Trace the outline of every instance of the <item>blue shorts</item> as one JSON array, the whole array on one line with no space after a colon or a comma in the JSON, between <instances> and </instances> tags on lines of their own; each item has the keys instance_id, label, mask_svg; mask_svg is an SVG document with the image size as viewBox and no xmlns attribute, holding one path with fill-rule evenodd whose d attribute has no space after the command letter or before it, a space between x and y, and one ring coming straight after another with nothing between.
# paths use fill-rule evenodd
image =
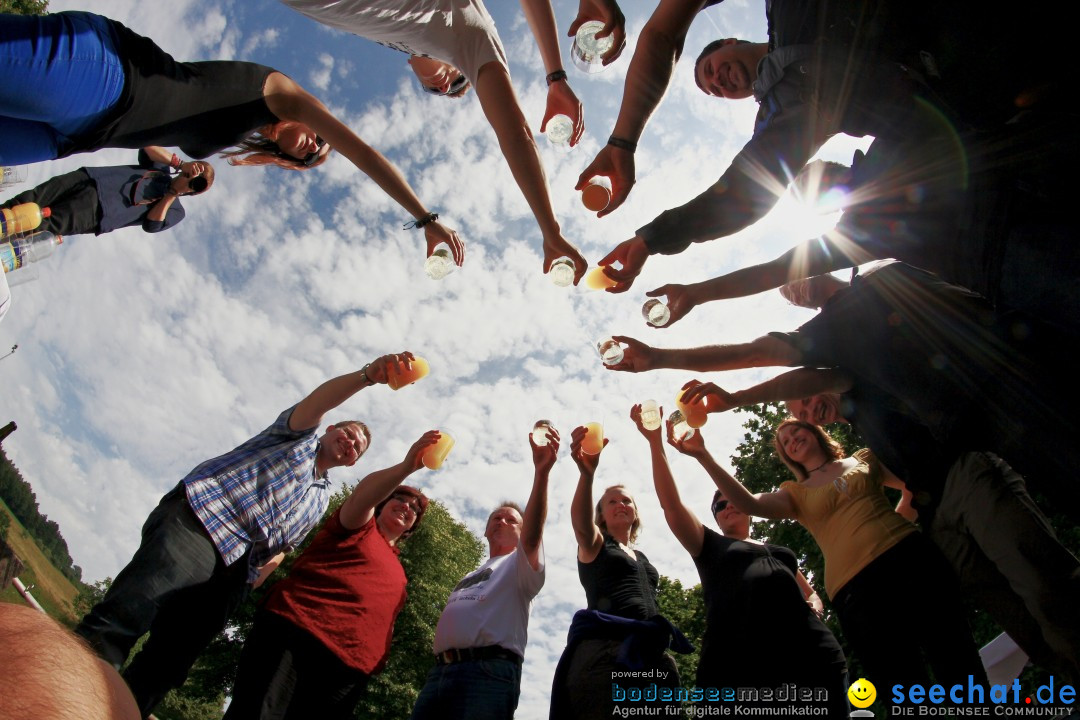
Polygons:
<instances>
[{"instance_id":1,"label":"blue shorts","mask_svg":"<svg viewBox=\"0 0 1080 720\"><path fill-rule=\"evenodd\" d=\"M108 119L110 111L121 98L125 82L124 64L118 55L116 39L110 21L102 16L83 12L65 12L42 16L0 15L0 138L0 163L15 165L53 159L63 155L72 144L71 139L97 127Z\"/></svg>"}]
</instances>

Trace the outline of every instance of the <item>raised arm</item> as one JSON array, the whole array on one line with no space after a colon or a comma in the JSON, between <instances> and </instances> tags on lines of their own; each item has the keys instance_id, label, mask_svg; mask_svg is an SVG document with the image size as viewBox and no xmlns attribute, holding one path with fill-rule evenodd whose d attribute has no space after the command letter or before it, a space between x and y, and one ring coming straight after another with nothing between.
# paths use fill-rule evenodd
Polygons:
<instances>
[{"instance_id":1,"label":"raised arm","mask_svg":"<svg viewBox=\"0 0 1080 720\"><path fill-rule=\"evenodd\" d=\"M784 366L796 364L801 360L801 354L792 344L771 336L764 336L749 343L709 346L681 349L667 349L653 348L629 336L613 336L613 339L624 345L624 359L616 365L606 366L610 371L641 372L664 368L689 370L701 372L740 369L753 367Z\"/></svg>"},{"instance_id":2,"label":"raised arm","mask_svg":"<svg viewBox=\"0 0 1080 720\"><path fill-rule=\"evenodd\" d=\"M539 549L542 541L543 531L547 513L549 476L557 456L560 439L559 434L553 427L548 428L548 445L537 446L530 435L529 439L534 465L534 476L531 494L524 510L521 535L521 544L530 563L534 570L540 570Z\"/></svg>"},{"instance_id":3,"label":"raised arm","mask_svg":"<svg viewBox=\"0 0 1080 720\"><path fill-rule=\"evenodd\" d=\"M540 52L546 76L563 69L556 24L550 0L521 0L521 5ZM548 93L545 113L539 130L545 133L548 120L558 114L564 114L572 120L574 129L569 142L571 146L576 145L584 130L583 108L581 103L572 90L566 77L548 83Z\"/></svg>"},{"instance_id":4,"label":"raised arm","mask_svg":"<svg viewBox=\"0 0 1080 720\"><path fill-rule=\"evenodd\" d=\"M686 35L695 16L704 6L705 0L661 0L639 36L636 49L628 68L620 111L612 135L622 147L606 144L579 178L578 189L582 188L592 176L601 175L609 177L612 184L612 200L600 216L604 216L618 208L625 201L635 181L634 149L649 118L661 101L670 81L675 66L681 54Z\"/></svg>"},{"instance_id":5,"label":"raised arm","mask_svg":"<svg viewBox=\"0 0 1080 720\"><path fill-rule=\"evenodd\" d=\"M796 580L807 603L816 615L821 619L824 615L824 608L822 600L813 587L801 571L797 571Z\"/></svg>"},{"instance_id":6,"label":"raised arm","mask_svg":"<svg viewBox=\"0 0 1080 720\"><path fill-rule=\"evenodd\" d=\"M571 456L580 471L579 479L571 505L571 519L578 545L578 559L586 563L593 562L603 545L603 538L594 518L593 495L592 488L599 455L588 455L583 452L581 445L586 433L586 427L578 427L572 433ZM604 446L609 440L605 439Z\"/></svg>"},{"instance_id":7,"label":"raised arm","mask_svg":"<svg viewBox=\"0 0 1080 720\"><path fill-rule=\"evenodd\" d=\"M655 492L664 512L666 522L674 535L693 558L700 555L704 540L704 528L696 516L683 504L667 460L663 443L663 436L660 426L653 430L646 430L641 422L641 407L638 403L631 410L631 418L639 430L649 443ZM662 407L659 413L663 416Z\"/></svg>"},{"instance_id":8,"label":"raised arm","mask_svg":"<svg viewBox=\"0 0 1080 720\"><path fill-rule=\"evenodd\" d=\"M360 370L333 378L323 383L297 404L289 418L289 428L295 431L307 430L319 426L325 413L337 407L361 390L374 384L387 382L387 370L394 366L410 368L413 357L412 353L406 351L399 354L390 354L379 357Z\"/></svg>"},{"instance_id":9,"label":"raised arm","mask_svg":"<svg viewBox=\"0 0 1080 720\"><path fill-rule=\"evenodd\" d=\"M302 123L308 126L370 178L417 221L429 215L429 209L421 202L397 167L376 150L368 145L343 123L330 113L323 103L285 75L275 72L268 76L264 90L267 106L278 118ZM464 257L464 245L456 232L435 221L424 226L429 256L439 242L446 243L451 249L456 262L460 265Z\"/></svg>"},{"instance_id":10,"label":"raised arm","mask_svg":"<svg viewBox=\"0 0 1080 720\"><path fill-rule=\"evenodd\" d=\"M375 506L389 495L410 475L423 466L422 459L423 453L426 448L438 442L440 434L437 430L431 430L422 435L410 448L401 462L393 466L369 474L356 485L341 507L339 518L342 526L348 529L357 529L366 524L372 517Z\"/></svg>"},{"instance_id":11,"label":"raised arm","mask_svg":"<svg viewBox=\"0 0 1080 720\"><path fill-rule=\"evenodd\" d=\"M763 403L800 399L826 393L843 393L851 389L853 380L844 370L834 369L799 368L744 390L730 393L712 383L689 382L683 386L687 391L682 398L689 403L705 398L707 413L722 412L735 408Z\"/></svg>"},{"instance_id":12,"label":"raised arm","mask_svg":"<svg viewBox=\"0 0 1080 720\"><path fill-rule=\"evenodd\" d=\"M700 449L686 449L687 439L675 440L672 423L668 422L668 443L677 449L695 458L702 466L726 498L745 514L771 519L787 519L795 517L795 508L789 494L782 490L769 493L753 494L720 466L701 443ZM695 437L700 434L700 430L695 433Z\"/></svg>"},{"instance_id":13,"label":"raised arm","mask_svg":"<svg viewBox=\"0 0 1080 720\"><path fill-rule=\"evenodd\" d=\"M506 70L500 63L490 62L481 67L476 84L476 93L486 117L497 137L502 152L518 185L537 221L543 237L544 260L543 271L547 273L553 261L561 257L568 257L575 263L575 286L589 265L578 250L562 236L561 229L552 209L544 169L529 126L523 115Z\"/></svg>"}]
</instances>

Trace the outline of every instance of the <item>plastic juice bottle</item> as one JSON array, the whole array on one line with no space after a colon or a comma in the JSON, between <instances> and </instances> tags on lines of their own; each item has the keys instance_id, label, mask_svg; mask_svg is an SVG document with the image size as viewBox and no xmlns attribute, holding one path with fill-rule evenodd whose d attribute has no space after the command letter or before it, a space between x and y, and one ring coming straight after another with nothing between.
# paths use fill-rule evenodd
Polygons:
<instances>
[{"instance_id":1,"label":"plastic juice bottle","mask_svg":"<svg viewBox=\"0 0 1080 720\"><path fill-rule=\"evenodd\" d=\"M689 404L685 403L682 399L688 390L684 390L679 393L676 398L676 404L678 408L683 414L689 427L694 428L699 428L706 424L708 416L706 409L706 404L704 400L700 400Z\"/></svg>"},{"instance_id":2,"label":"plastic juice bottle","mask_svg":"<svg viewBox=\"0 0 1080 720\"><path fill-rule=\"evenodd\" d=\"M604 433L602 423L596 422L591 422L585 425L587 432L582 441L582 451L587 454L592 455L597 455L602 451L604 442Z\"/></svg>"},{"instance_id":3,"label":"plastic juice bottle","mask_svg":"<svg viewBox=\"0 0 1080 720\"><path fill-rule=\"evenodd\" d=\"M0 237L8 237L12 235L29 232L39 227L43 219L51 216L51 210L47 208L42 209L38 204L30 202L16 205L9 209L0 209Z\"/></svg>"},{"instance_id":4,"label":"plastic juice bottle","mask_svg":"<svg viewBox=\"0 0 1080 720\"><path fill-rule=\"evenodd\" d=\"M426 360L421 357L414 357L411 363L411 369L398 371L397 366L392 366L387 374L387 383L391 389L396 390L411 384L428 375L430 369Z\"/></svg>"},{"instance_id":5,"label":"plastic juice bottle","mask_svg":"<svg viewBox=\"0 0 1080 720\"><path fill-rule=\"evenodd\" d=\"M435 444L428 447L424 452L422 459L423 464L428 468L433 470L439 469L453 446L455 442L453 437L444 431L440 430L440 438Z\"/></svg>"},{"instance_id":6,"label":"plastic juice bottle","mask_svg":"<svg viewBox=\"0 0 1080 720\"><path fill-rule=\"evenodd\" d=\"M62 244L63 238L47 231L43 231L29 236L12 238L10 241L0 242L0 265L5 273L15 271L29 263L38 261L51 255L58 245Z\"/></svg>"},{"instance_id":7,"label":"plastic juice bottle","mask_svg":"<svg viewBox=\"0 0 1080 720\"><path fill-rule=\"evenodd\" d=\"M587 287L596 290L602 290L617 285L619 282L608 276L604 269L605 266L597 266L591 270L585 275L584 280Z\"/></svg>"}]
</instances>

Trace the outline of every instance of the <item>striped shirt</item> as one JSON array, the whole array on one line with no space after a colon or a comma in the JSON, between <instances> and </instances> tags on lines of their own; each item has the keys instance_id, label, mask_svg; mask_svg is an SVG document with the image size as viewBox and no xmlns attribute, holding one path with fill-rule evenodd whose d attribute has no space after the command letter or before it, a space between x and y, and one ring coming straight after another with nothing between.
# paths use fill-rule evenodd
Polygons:
<instances>
[{"instance_id":1,"label":"striped shirt","mask_svg":"<svg viewBox=\"0 0 1080 720\"><path fill-rule=\"evenodd\" d=\"M316 428L300 431L290 430L288 423L294 407L281 413L271 426L233 450L199 465L183 479L189 504L204 526L226 565L232 564L250 549L248 578L251 583L258 577L258 569L278 553L294 550L319 520L328 506L330 491L327 476L316 477L315 460L318 443Z\"/></svg>"}]
</instances>

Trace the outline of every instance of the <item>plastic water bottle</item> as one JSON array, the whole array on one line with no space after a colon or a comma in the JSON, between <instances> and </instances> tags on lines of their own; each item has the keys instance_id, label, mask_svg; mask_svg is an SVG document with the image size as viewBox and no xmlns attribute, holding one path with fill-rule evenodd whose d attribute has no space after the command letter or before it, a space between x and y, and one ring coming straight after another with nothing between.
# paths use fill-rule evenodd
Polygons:
<instances>
[{"instance_id":1,"label":"plastic water bottle","mask_svg":"<svg viewBox=\"0 0 1080 720\"><path fill-rule=\"evenodd\" d=\"M25 236L13 238L4 242L0 242L0 265L5 273L15 272L29 263L36 262L52 255L58 245L62 244L63 238L48 231L44 231Z\"/></svg>"},{"instance_id":2,"label":"plastic water bottle","mask_svg":"<svg viewBox=\"0 0 1080 720\"><path fill-rule=\"evenodd\" d=\"M454 270L455 266L449 249L445 248L437 248L426 260L424 266L424 270L428 277L434 280L438 280L443 278Z\"/></svg>"},{"instance_id":3,"label":"plastic water bottle","mask_svg":"<svg viewBox=\"0 0 1080 720\"><path fill-rule=\"evenodd\" d=\"M669 308L658 299L653 298L645 302L642 308L642 314L647 323L655 327L663 327L669 322L671 315Z\"/></svg>"},{"instance_id":4,"label":"plastic water bottle","mask_svg":"<svg viewBox=\"0 0 1080 720\"><path fill-rule=\"evenodd\" d=\"M0 237L6 238L14 235L31 232L39 227L44 218L50 217L52 211L47 207L43 209L36 203L29 202L13 206L9 209L5 208L0 209Z\"/></svg>"}]
</instances>

